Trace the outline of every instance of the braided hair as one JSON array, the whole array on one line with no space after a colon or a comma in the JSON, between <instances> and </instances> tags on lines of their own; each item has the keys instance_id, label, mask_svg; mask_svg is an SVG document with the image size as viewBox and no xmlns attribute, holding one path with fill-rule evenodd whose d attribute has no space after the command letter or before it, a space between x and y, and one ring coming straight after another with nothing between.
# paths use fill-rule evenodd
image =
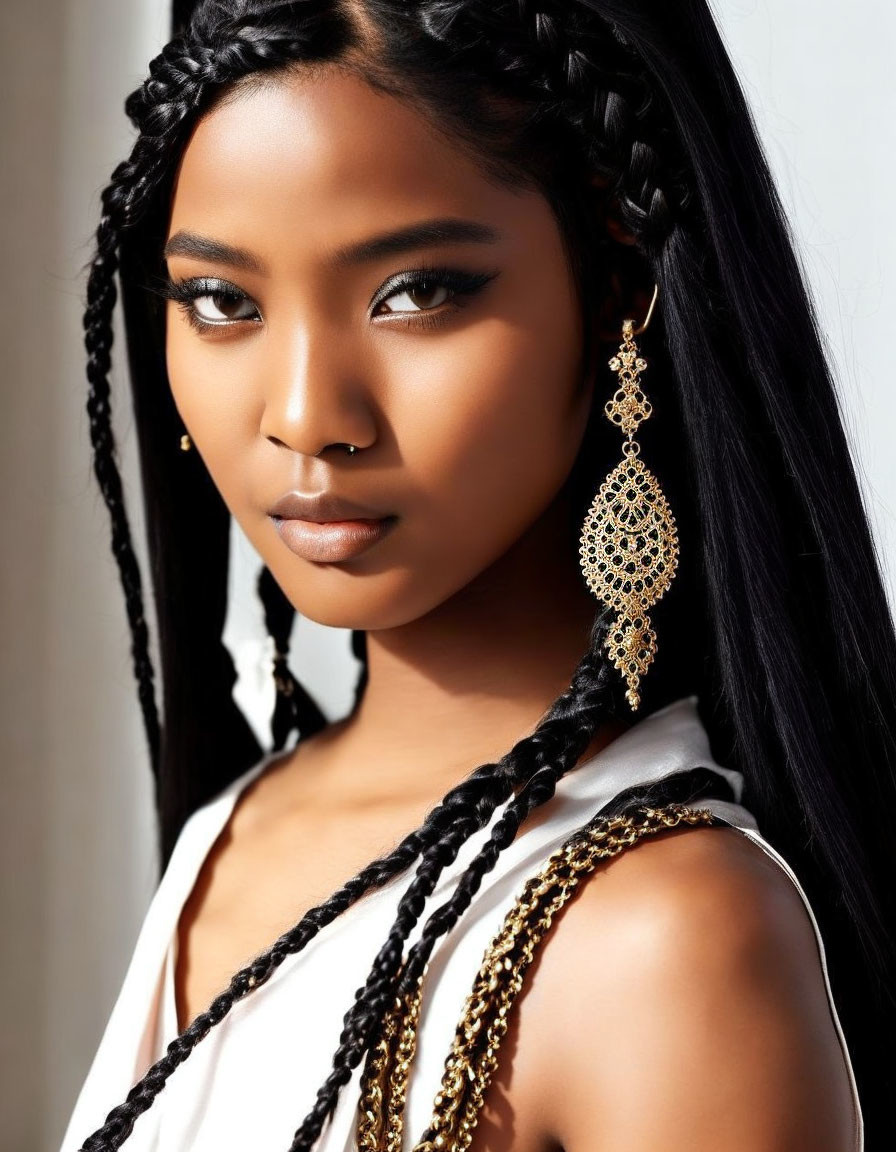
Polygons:
<instances>
[{"instance_id":1,"label":"braided hair","mask_svg":"<svg viewBox=\"0 0 896 1152\"><path fill-rule=\"evenodd\" d=\"M264 608L265 625L274 643L275 652L273 666L277 694L271 724L273 742L272 750L282 750L291 731L298 729L304 739L326 726L326 719L318 704L294 675L288 663L292 627L296 614L294 607L276 582L269 568L264 564L258 578L258 594Z\"/></svg>"},{"instance_id":2,"label":"braided hair","mask_svg":"<svg viewBox=\"0 0 896 1152\"><path fill-rule=\"evenodd\" d=\"M660 285L663 303L655 365L676 387L662 402L666 437L651 450L679 520L683 568L664 610L663 632L675 663L654 669L645 690L655 708L689 688L697 691L717 757L744 774L746 802L806 887L826 937L832 981L861 1090L867 1131L881 1142L893 1130L888 1101L894 1089L884 1046L896 1009L885 978L894 950L885 927L894 907L884 880L893 843L885 817L896 799L896 736L889 721L896 698L896 638L830 375L782 210L739 85L704 0L203 0L179 5L178 33L149 66L149 77L124 103L139 137L105 189L84 314L91 438L128 610L134 666L158 797L163 863L188 815L255 761L261 751L230 696L235 673L221 642L227 562L227 513L196 453L172 455L178 424L163 361L163 315L154 292L175 165L197 120L244 83L335 59L381 90L413 100L500 181L540 189L558 216L587 315L608 290L600 215L611 201L637 240L633 257ZM296 1133L290 1152L312 1148L399 988L409 988L530 812L548 801L602 722L625 711L620 688L603 655L608 617L597 611L589 644L566 689L535 726L498 761L477 767L390 853L374 861L240 971L84 1142L82 1152L118 1149L178 1066L231 1008L361 896L417 864L390 931L345 1016L331 1071ZM159 721L141 586L114 455L108 381L117 277L121 288L143 480L164 692L164 724ZM279 658L273 671L295 699L274 715L277 746L294 726L304 738L325 720L285 665L292 609L264 572L259 587ZM405 960L402 952L443 870L503 804L505 808L448 900L431 914ZM611 454L594 413L569 482L575 509L583 513ZM353 633L353 650L361 662L356 704L367 682L363 633Z\"/></svg>"}]
</instances>

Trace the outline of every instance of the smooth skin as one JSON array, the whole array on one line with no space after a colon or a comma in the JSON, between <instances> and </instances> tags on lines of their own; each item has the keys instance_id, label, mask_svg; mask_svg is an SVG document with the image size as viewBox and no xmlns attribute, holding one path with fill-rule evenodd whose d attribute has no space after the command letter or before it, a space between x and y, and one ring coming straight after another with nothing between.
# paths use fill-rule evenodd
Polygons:
<instances>
[{"instance_id":1,"label":"smooth skin","mask_svg":"<svg viewBox=\"0 0 896 1152\"><path fill-rule=\"evenodd\" d=\"M255 84L214 108L195 128L178 170L166 240L171 280L207 279L190 305L168 304L166 354L176 407L222 498L299 613L326 625L367 630L369 681L358 710L275 761L244 793L205 862L179 922L176 995L181 1028L207 1005L237 969L370 860L392 848L452 786L528 733L567 683L587 644L596 604L582 580L563 487L584 436L595 384L582 370L583 325L561 233L544 197L494 184L466 151L409 107L330 65ZM812 928L791 882L737 831L706 829L668 834L615 861L588 882L559 919L528 982L472 1150L595 1152L602 1148L702 1152L841 1152L852 1147L849 1085L825 994ZM301 560L279 538L266 510L287 490L331 491L399 518L391 533L351 561L323 563ZM383 293L395 275L422 268L451 269L480 284L465 297L438 283ZM451 240L444 232L401 246L394 235L422 223L472 222L477 236ZM631 297L607 302L616 315L644 316L652 283ZM581 759L589 758L626 729L624 720L601 725ZM633 241L608 217L607 230L622 245ZM196 331L189 309L213 326Z\"/></svg>"}]
</instances>

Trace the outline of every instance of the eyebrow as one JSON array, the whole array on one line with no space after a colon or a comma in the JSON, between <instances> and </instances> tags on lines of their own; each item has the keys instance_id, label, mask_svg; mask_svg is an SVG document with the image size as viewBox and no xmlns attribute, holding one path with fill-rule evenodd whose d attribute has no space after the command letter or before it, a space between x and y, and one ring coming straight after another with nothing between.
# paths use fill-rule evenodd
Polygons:
<instances>
[{"instance_id":1,"label":"eyebrow","mask_svg":"<svg viewBox=\"0 0 896 1152\"><path fill-rule=\"evenodd\" d=\"M429 248L452 243L496 244L501 236L495 228L476 221L453 217L426 220L335 249L328 254L328 260L336 267L345 268L423 248ZM264 264L251 252L189 231L176 232L167 242L163 252L164 257L180 256L211 261L261 275L267 274Z\"/></svg>"},{"instance_id":2,"label":"eyebrow","mask_svg":"<svg viewBox=\"0 0 896 1152\"><path fill-rule=\"evenodd\" d=\"M265 275L264 265L248 251L189 231L179 231L168 240L163 250L164 258L180 256L224 264L247 271Z\"/></svg>"}]
</instances>

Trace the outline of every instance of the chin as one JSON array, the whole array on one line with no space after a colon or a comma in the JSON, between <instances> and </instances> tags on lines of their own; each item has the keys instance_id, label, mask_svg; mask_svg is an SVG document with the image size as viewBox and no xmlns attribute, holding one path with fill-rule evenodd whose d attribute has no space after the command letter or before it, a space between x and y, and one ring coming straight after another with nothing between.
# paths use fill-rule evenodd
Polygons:
<instances>
[{"instance_id":1,"label":"chin","mask_svg":"<svg viewBox=\"0 0 896 1152\"><path fill-rule=\"evenodd\" d=\"M368 631L379 631L403 626L428 614L452 595L450 587L443 595L422 574L409 579L407 569L371 574L349 573L343 565L320 565L313 576L280 583L285 593L300 615L323 626Z\"/></svg>"}]
</instances>

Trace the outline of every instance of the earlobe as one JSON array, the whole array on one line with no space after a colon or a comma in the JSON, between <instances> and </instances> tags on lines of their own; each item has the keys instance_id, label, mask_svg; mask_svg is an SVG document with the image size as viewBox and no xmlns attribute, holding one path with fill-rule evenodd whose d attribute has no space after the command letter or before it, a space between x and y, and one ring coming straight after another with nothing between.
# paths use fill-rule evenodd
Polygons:
<instances>
[{"instance_id":1,"label":"earlobe","mask_svg":"<svg viewBox=\"0 0 896 1152\"><path fill-rule=\"evenodd\" d=\"M615 269L608 276L609 293L601 301L594 319L593 336L598 341L609 344L618 344L622 336L622 323L624 319L631 318L636 320L646 312L646 306L641 308L642 289L624 281L619 272Z\"/></svg>"},{"instance_id":2,"label":"earlobe","mask_svg":"<svg viewBox=\"0 0 896 1152\"><path fill-rule=\"evenodd\" d=\"M611 292L600 301L599 308L594 318L593 327L593 337L595 341L604 344L611 344L621 333L621 324L618 320L622 307L622 301L618 275L614 272L610 278Z\"/></svg>"}]
</instances>

